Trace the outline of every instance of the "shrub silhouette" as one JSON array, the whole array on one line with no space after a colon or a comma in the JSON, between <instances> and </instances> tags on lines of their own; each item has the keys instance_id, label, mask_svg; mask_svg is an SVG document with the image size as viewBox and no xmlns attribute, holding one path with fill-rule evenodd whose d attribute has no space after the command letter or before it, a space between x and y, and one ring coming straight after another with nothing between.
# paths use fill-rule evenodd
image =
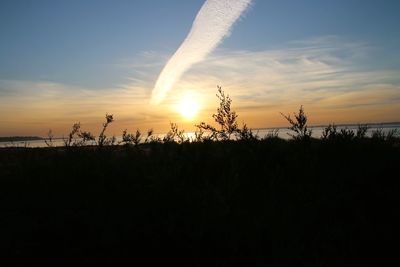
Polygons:
<instances>
[{"instance_id":1,"label":"shrub silhouette","mask_svg":"<svg viewBox=\"0 0 400 267\"><path fill-rule=\"evenodd\" d=\"M398 129L392 129L390 130L386 133L386 135L385 140L388 141L393 141L399 138L400 137L400 133L399 133Z\"/></svg>"},{"instance_id":2,"label":"shrub silhouette","mask_svg":"<svg viewBox=\"0 0 400 267\"><path fill-rule=\"evenodd\" d=\"M366 137L366 134L369 128L368 125L364 124L359 124L357 130L356 134L356 138L361 139Z\"/></svg>"},{"instance_id":3,"label":"shrub silhouette","mask_svg":"<svg viewBox=\"0 0 400 267\"><path fill-rule=\"evenodd\" d=\"M189 139L185 136L184 131L185 130L179 130L179 129L176 123L170 123L170 129L164 137L162 141L165 143L175 142L179 143L183 143L189 141Z\"/></svg>"},{"instance_id":4,"label":"shrub silhouette","mask_svg":"<svg viewBox=\"0 0 400 267\"><path fill-rule=\"evenodd\" d=\"M80 145L86 145L88 141L95 141L95 138L90 132L86 131L81 132L81 130L78 134L78 135L81 139L81 140L79 144Z\"/></svg>"},{"instance_id":5,"label":"shrub silhouette","mask_svg":"<svg viewBox=\"0 0 400 267\"><path fill-rule=\"evenodd\" d=\"M289 116L291 115L284 115L282 112L281 115L290 123L291 127L288 128L294 132L294 134L288 133L289 136L296 140L306 140L310 139L312 132L312 130L308 129L307 122L307 117L304 112L303 106L300 106L299 112L298 114L294 114L295 119L294 120Z\"/></svg>"},{"instance_id":6,"label":"shrub silhouette","mask_svg":"<svg viewBox=\"0 0 400 267\"><path fill-rule=\"evenodd\" d=\"M127 130L125 129L122 134L122 140L123 141L119 142L125 145L135 145L137 146L140 142L142 138L141 135L142 135L139 129L136 130L135 134L133 134L127 133Z\"/></svg>"},{"instance_id":7,"label":"shrub silhouette","mask_svg":"<svg viewBox=\"0 0 400 267\"><path fill-rule=\"evenodd\" d=\"M333 123L334 124L330 124L326 127L324 129L322 133L321 139L324 140L332 140L337 138L338 134L337 130L337 126Z\"/></svg>"},{"instance_id":8,"label":"shrub silhouette","mask_svg":"<svg viewBox=\"0 0 400 267\"><path fill-rule=\"evenodd\" d=\"M49 147L53 147L54 145L53 141L54 137L54 136L51 129L50 128L47 134L48 140L46 139L44 140L45 144Z\"/></svg>"},{"instance_id":9,"label":"shrub silhouette","mask_svg":"<svg viewBox=\"0 0 400 267\"><path fill-rule=\"evenodd\" d=\"M219 125L219 129L212 126L203 122L195 126L200 129L210 131L210 135L209 138L215 140L229 140L233 134L238 133L237 115L236 112L231 110L231 105L232 101L229 95L225 95L224 91L223 91L221 86L217 86L218 91L216 95L220 102L219 104L219 108L217 109L217 113L212 115L215 121Z\"/></svg>"},{"instance_id":10,"label":"shrub silhouette","mask_svg":"<svg viewBox=\"0 0 400 267\"><path fill-rule=\"evenodd\" d=\"M206 136L204 136L204 132L202 127L201 129L200 126L194 133L194 140L191 141L196 142L201 142L205 141Z\"/></svg>"},{"instance_id":11,"label":"shrub silhouette","mask_svg":"<svg viewBox=\"0 0 400 267\"><path fill-rule=\"evenodd\" d=\"M246 124L243 124L243 128L241 129L237 129L237 131L236 135L239 140L243 140L248 141L258 140L259 138L257 134L254 134L252 130L248 128Z\"/></svg>"},{"instance_id":12,"label":"shrub silhouette","mask_svg":"<svg viewBox=\"0 0 400 267\"><path fill-rule=\"evenodd\" d=\"M113 115L106 114L105 118L107 122L103 123L103 127L98 138L98 146L103 147L101 146L108 145L112 145L114 144L116 140L115 136L108 138L107 137L105 134L106 128L107 130L108 125L114 121Z\"/></svg>"},{"instance_id":13,"label":"shrub silhouette","mask_svg":"<svg viewBox=\"0 0 400 267\"><path fill-rule=\"evenodd\" d=\"M80 122L73 124L72 128L67 138L63 138L64 146L68 147L73 146L83 146L87 145L89 141L92 141L92 144L96 142L96 138L91 132L87 131L82 131ZM113 115L106 114L105 118L107 122L103 123L103 127L98 138L97 144L98 146L111 145L115 144L116 140L115 136L108 138L105 134L106 128L107 130L108 125L114 121ZM49 141L45 140L46 146L52 146L52 142L53 136L50 129L48 135Z\"/></svg>"},{"instance_id":14,"label":"shrub silhouette","mask_svg":"<svg viewBox=\"0 0 400 267\"><path fill-rule=\"evenodd\" d=\"M341 140L350 141L356 138L359 139L365 138L369 126L365 125L359 124L356 132L353 130L346 127L342 129L341 128L339 132L337 129L337 126L334 124L330 124L325 128L324 129L321 138L323 140L335 140L339 139Z\"/></svg>"},{"instance_id":15,"label":"shrub silhouette","mask_svg":"<svg viewBox=\"0 0 400 267\"><path fill-rule=\"evenodd\" d=\"M70 147L72 145L76 145L79 143L76 140L76 138L78 135L80 131L80 122L76 123L74 123L71 130L66 139L64 137L63 140L64 144L66 147Z\"/></svg>"},{"instance_id":16,"label":"shrub silhouette","mask_svg":"<svg viewBox=\"0 0 400 267\"><path fill-rule=\"evenodd\" d=\"M339 138L343 140L350 141L354 139L355 135L354 131L346 127L342 129L341 129L338 135Z\"/></svg>"},{"instance_id":17,"label":"shrub silhouette","mask_svg":"<svg viewBox=\"0 0 400 267\"><path fill-rule=\"evenodd\" d=\"M263 138L264 140L269 139L273 139L278 138L279 134L279 129L273 129L269 130L264 138Z\"/></svg>"},{"instance_id":18,"label":"shrub silhouette","mask_svg":"<svg viewBox=\"0 0 400 267\"><path fill-rule=\"evenodd\" d=\"M400 134L398 130L396 129L392 129L390 130L385 133L382 127L378 128L372 132L372 139L384 141L392 141L390 142L397 140L400 136Z\"/></svg>"},{"instance_id":19,"label":"shrub silhouette","mask_svg":"<svg viewBox=\"0 0 400 267\"><path fill-rule=\"evenodd\" d=\"M231 140L233 135L235 140L243 140L247 141L258 140L264 140L274 138L278 138L279 129L272 129L262 139L243 123L242 129L238 127L237 119L238 115L231 109L232 99L223 91L221 86L217 86L217 97L219 101L219 106L216 113L211 116L219 127L212 126L203 122L195 126L197 129L191 138L185 135L185 131L179 129L176 123L170 123L170 130L161 138L153 134L153 129L149 129L145 138L138 128L134 134L128 133L126 129L122 132L122 140L118 144L137 146L142 143L168 143L175 142L180 144L188 142L220 141ZM96 138L90 132L82 131L80 122L73 124L71 131L66 138L63 137L64 146L82 146L86 145L91 141L101 147L107 145L113 145L117 142L115 136L108 138L105 133L108 125L114 121L113 115L106 114L102 129L96 143ZM343 140L350 141L356 139L362 139L367 137L368 125L364 124L359 124L356 131L351 129L345 128L338 130L336 125L333 123L324 128L320 138L324 141L329 140ZM294 117L280 113L290 124L289 129L294 133L286 133L295 140L309 140L312 134L312 130L308 128L307 121L308 119L301 104L297 114L293 113ZM399 137L399 133L396 128L385 133L381 127L372 132L371 137L373 139L388 141L398 141ZM53 147L53 135L50 129L48 133L48 138L44 140L48 147Z\"/></svg>"},{"instance_id":20,"label":"shrub silhouette","mask_svg":"<svg viewBox=\"0 0 400 267\"><path fill-rule=\"evenodd\" d=\"M153 135L153 129L149 129L145 138L144 143L152 143L161 142L166 143L173 142L182 143L192 141L197 142L201 142L209 140L213 140L217 141L224 140L230 140L233 134L239 140L258 140L259 138L244 122L242 130L238 126L236 112L231 110L231 105L232 101L229 95L225 95L225 93L220 86L216 86L218 91L216 95L220 102L217 109L217 113L212 115L215 121L219 125L219 129L218 129L204 122L194 126L198 128L196 129L194 139L189 139L185 134L184 130L179 130L176 123L170 123L170 129L162 139ZM64 141L65 146L79 146L86 145L88 141L96 141L95 137L89 132L82 132L80 123L75 123L73 126L71 131L68 136ZM103 123L103 127L98 137L97 145L101 147L107 145L111 145L115 144L116 140L115 136L108 138L105 133L108 125L114 121L113 115L106 114L105 119L107 120ZM138 145L141 143L143 136L138 128L134 134L129 133L126 128L122 133L122 140L117 144L130 145Z\"/></svg>"},{"instance_id":21,"label":"shrub silhouette","mask_svg":"<svg viewBox=\"0 0 400 267\"><path fill-rule=\"evenodd\" d=\"M148 143L154 141L152 142L156 141L156 139L153 135L153 131L154 133L153 129L149 129L147 132L147 135L144 141L144 143Z\"/></svg>"}]
</instances>

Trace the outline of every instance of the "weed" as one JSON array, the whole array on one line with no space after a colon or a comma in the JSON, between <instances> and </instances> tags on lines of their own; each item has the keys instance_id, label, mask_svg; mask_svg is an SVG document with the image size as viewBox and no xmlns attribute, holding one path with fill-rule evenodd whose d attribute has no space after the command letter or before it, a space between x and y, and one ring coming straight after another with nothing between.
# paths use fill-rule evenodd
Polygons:
<instances>
[{"instance_id":1,"label":"weed","mask_svg":"<svg viewBox=\"0 0 400 267\"><path fill-rule=\"evenodd\" d=\"M46 139L44 140L45 144L49 147L53 147L54 145L53 141L54 137L54 136L51 129L50 128L47 134L48 140Z\"/></svg>"},{"instance_id":2,"label":"weed","mask_svg":"<svg viewBox=\"0 0 400 267\"><path fill-rule=\"evenodd\" d=\"M270 129L267 133L265 137L262 139L266 140L264 139L278 138L279 133L279 129Z\"/></svg>"},{"instance_id":3,"label":"weed","mask_svg":"<svg viewBox=\"0 0 400 267\"><path fill-rule=\"evenodd\" d=\"M258 140L259 138L257 134L254 134L252 130L248 128L246 124L243 124L243 128L237 130L237 136L239 140L248 140L246 141L254 140Z\"/></svg>"},{"instance_id":4,"label":"weed","mask_svg":"<svg viewBox=\"0 0 400 267\"><path fill-rule=\"evenodd\" d=\"M195 126L200 129L206 130L211 132L210 138L214 140L229 140L234 133L238 133L237 115L236 112L231 110L231 105L232 101L228 94L226 96L221 86L217 86L218 91L216 95L220 102L219 104L219 108L217 109L217 113L212 115L215 121L219 126L219 130L212 126L203 122Z\"/></svg>"},{"instance_id":5,"label":"weed","mask_svg":"<svg viewBox=\"0 0 400 267\"><path fill-rule=\"evenodd\" d=\"M312 132L312 130L308 129L307 122L307 116L306 116L304 111L303 106L300 106L299 113L297 114L294 113L295 120L294 120L289 116L291 115L284 115L282 112L281 115L290 123L291 127L288 128L294 132L294 134L288 133L288 135L297 140L306 140L310 139Z\"/></svg>"},{"instance_id":6,"label":"weed","mask_svg":"<svg viewBox=\"0 0 400 267\"><path fill-rule=\"evenodd\" d=\"M354 131L346 127L342 129L341 129L338 135L339 138L343 140L350 141L354 139L355 135Z\"/></svg>"},{"instance_id":7,"label":"weed","mask_svg":"<svg viewBox=\"0 0 400 267\"><path fill-rule=\"evenodd\" d=\"M372 132L372 139L374 139L384 141L393 141L399 138L400 136L400 134L398 130L396 129L392 129L388 131L385 134L385 132L381 126L380 128L378 128Z\"/></svg>"},{"instance_id":8,"label":"weed","mask_svg":"<svg viewBox=\"0 0 400 267\"><path fill-rule=\"evenodd\" d=\"M366 137L366 134L369 128L369 126L365 124L363 125L364 124L359 124L357 130L356 134L356 138L361 139Z\"/></svg>"},{"instance_id":9,"label":"weed","mask_svg":"<svg viewBox=\"0 0 400 267\"><path fill-rule=\"evenodd\" d=\"M111 145L115 144L116 139L114 135L112 138L107 138L107 136L105 134L106 128L107 130L108 125L114 121L113 115L106 114L105 118L107 122L103 123L103 127L101 132L98 138L98 146Z\"/></svg>"},{"instance_id":10,"label":"weed","mask_svg":"<svg viewBox=\"0 0 400 267\"><path fill-rule=\"evenodd\" d=\"M72 145L77 145L76 137L77 137L80 131L80 126L81 128L80 122L76 123L74 123L70 132L68 135L68 137L66 138L63 137L64 146L69 147Z\"/></svg>"},{"instance_id":11,"label":"weed","mask_svg":"<svg viewBox=\"0 0 400 267\"><path fill-rule=\"evenodd\" d=\"M119 142L125 145L139 145L140 142L142 138L141 133L139 129L136 130L135 134L133 134L127 133L127 132L126 128L123 132L122 136L122 140L123 141Z\"/></svg>"},{"instance_id":12,"label":"weed","mask_svg":"<svg viewBox=\"0 0 400 267\"><path fill-rule=\"evenodd\" d=\"M330 124L325 128L324 129L322 133L321 139L324 140L329 140L336 139L338 135L337 128L338 127L334 124Z\"/></svg>"},{"instance_id":13,"label":"weed","mask_svg":"<svg viewBox=\"0 0 400 267\"><path fill-rule=\"evenodd\" d=\"M77 145L82 145L80 146L87 145L88 140L89 141L93 141L94 143L95 139L95 138L90 132L86 131L81 131L78 133L78 137L82 138L81 139L81 141L77 142Z\"/></svg>"},{"instance_id":14,"label":"weed","mask_svg":"<svg viewBox=\"0 0 400 267\"><path fill-rule=\"evenodd\" d=\"M189 141L189 139L185 136L184 131L185 130L179 130L177 124L175 123L170 123L170 129L164 137L163 140L164 143L173 142L175 142L176 139L178 143L183 143Z\"/></svg>"}]
</instances>

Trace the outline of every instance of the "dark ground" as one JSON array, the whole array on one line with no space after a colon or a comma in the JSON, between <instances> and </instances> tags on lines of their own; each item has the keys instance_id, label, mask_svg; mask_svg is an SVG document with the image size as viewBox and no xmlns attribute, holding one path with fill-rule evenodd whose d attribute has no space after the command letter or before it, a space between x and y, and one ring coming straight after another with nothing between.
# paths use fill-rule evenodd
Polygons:
<instances>
[{"instance_id":1,"label":"dark ground","mask_svg":"<svg viewBox=\"0 0 400 267\"><path fill-rule=\"evenodd\" d=\"M9 148L0 149L0 252L0 266L64 266L93 265L124 266L144 266L155 263L194 266L380 266L397 254L398 239L394 234L398 226L395 220L398 214L400 150L399 143L367 139L344 142L313 141L309 142L288 142L277 138L262 141L242 142L213 142L186 144L151 144L139 147ZM393 240L397 246L389 245Z\"/></svg>"}]
</instances>

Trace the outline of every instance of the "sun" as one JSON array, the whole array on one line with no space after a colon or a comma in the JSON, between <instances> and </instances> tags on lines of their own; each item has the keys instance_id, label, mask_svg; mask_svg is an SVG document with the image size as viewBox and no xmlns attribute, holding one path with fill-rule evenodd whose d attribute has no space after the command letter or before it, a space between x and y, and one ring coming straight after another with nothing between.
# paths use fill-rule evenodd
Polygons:
<instances>
[{"instance_id":1,"label":"sun","mask_svg":"<svg viewBox=\"0 0 400 267\"><path fill-rule=\"evenodd\" d=\"M194 94L190 92L185 94L184 94L177 105L177 111L187 120L192 120L197 114L200 108L200 105L198 99L195 94Z\"/></svg>"}]
</instances>

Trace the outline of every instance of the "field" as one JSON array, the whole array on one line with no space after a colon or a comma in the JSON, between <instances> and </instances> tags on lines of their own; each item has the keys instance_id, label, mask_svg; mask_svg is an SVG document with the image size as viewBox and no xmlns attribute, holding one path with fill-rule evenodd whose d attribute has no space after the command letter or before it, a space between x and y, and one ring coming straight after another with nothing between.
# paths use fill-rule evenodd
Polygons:
<instances>
[{"instance_id":1,"label":"field","mask_svg":"<svg viewBox=\"0 0 400 267\"><path fill-rule=\"evenodd\" d=\"M367 263L381 264L395 253L395 248L390 249L388 245L394 238L398 193L398 167L400 163L399 139L383 140L368 138L345 140L296 140L288 141L273 137L262 140L232 141L208 141L188 143L152 143L134 146L34 148L0 148L0 241L2 261L12 260L14 264L24 266L104 265L117 266L126 261L128 266L145 260L147 266L158 262L189 266L357 266ZM385 247L385 253L377 254L376 247Z\"/></svg>"}]
</instances>

